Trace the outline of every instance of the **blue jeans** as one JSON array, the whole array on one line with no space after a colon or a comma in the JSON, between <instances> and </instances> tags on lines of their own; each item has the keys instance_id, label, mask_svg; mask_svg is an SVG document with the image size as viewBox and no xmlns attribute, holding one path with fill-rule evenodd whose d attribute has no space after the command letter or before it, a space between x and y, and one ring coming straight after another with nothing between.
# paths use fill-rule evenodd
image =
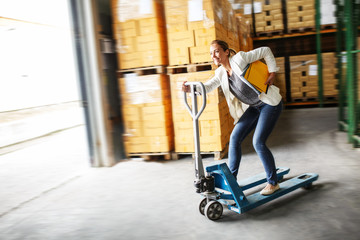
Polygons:
<instances>
[{"instance_id":1,"label":"blue jeans","mask_svg":"<svg viewBox=\"0 0 360 240\"><path fill-rule=\"evenodd\" d=\"M242 155L241 145L246 136L255 128L253 139L253 144L254 148L261 160L266 172L267 182L275 186L278 182L276 172L276 168L274 158L271 152L266 145L266 141L273 129L279 117L283 107L282 101L276 106L272 106L264 103L257 107L249 107L244 113L236 124L230 136L229 149L229 169L236 179Z\"/></svg>"}]
</instances>

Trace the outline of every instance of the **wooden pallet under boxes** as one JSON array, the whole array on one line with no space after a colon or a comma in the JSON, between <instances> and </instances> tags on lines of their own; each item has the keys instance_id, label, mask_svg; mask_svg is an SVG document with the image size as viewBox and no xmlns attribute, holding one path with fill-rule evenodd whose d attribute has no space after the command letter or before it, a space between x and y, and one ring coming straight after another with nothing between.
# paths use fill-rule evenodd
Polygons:
<instances>
[{"instance_id":1,"label":"wooden pallet under boxes","mask_svg":"<svg viewBox=\"0 0 360 240\"><path fill-rule=\"evenodd\" d=\"M159 74L138 76L135 74L125 74L125 78L119 78L119 83L122 105L122 111L124 119L125 132L124 137L126 152L129 153L167 152L172 151L174 147L173 128L172 120L171 103L169 80L169 76L165 74Z\"/></svg>"},{"instance_id":2,"label":"wooden pallet under boxes","mask_svg":"<svg viewBox=\"0 0 360 240\"><path fill-rule=\"evenodd\" d=\"M315 1L313 0L288 0L286 1L287 7L286 5L287 13L287 20L288 28L289 30L294 29L304 28L311 27L311 28L315 27Z\"/></svg>"},{"instance_id":3,"label":"wooden pallet under boxes","mask_svg":"<svg viewBox=\"0 0 360 240\"><path fill-rule=\"evenodd\" d=\"M142 1L140 0L112 0L113 22L113 26L116 42L116 48L118 53L119 65L118 69L127 69L151 66L168 65L167 44L164 14L163 4L161 1L153 0Z\"/></svg>"},{"instance_id":4,"label":"wooden pallet under boxes","mask_svg":"<svg viewBox=\"0 0 360 240\"><path fill-rule=\"evenodd\" d=\"M283 19L282 6L282 1L280 0L263 0L261 1L255 1L253 7L254 5L253 9L255 17L255 25L256 33L276 31L283 31L284 29Z\"/></svg>"},{"instance_id":5,"label":"wooden pallet under boxes","mask_svg":"<svg viewBox=\"0 0 360 240\"><path fill-rule=\"evenodd\" d=\"M215 39L225 40L229 46L237 51L239 50L239 40L237 30L236 19L230 3L226 0L178 1L180 0L164 0L165 7L166 25L169 54L169 65L179 65L193 63L211 62L209 51L211 41Z\"/></svg>"},{"instance_id":6,"label":"wooden pallet under boxes","mask_svg":"<svg viewBox=\"0 0 360 240\"><path fill-rule=\"evenodd\" d=\"M221 89L222 88L217 88L217 89L207 94L207 104L205 109L199 119L200 137L200 151L204 152L223 151L227 145L230 134L233 128L233 120L230 115L226 101ZM181 90L182 83L185 81L198 81L205 82L214 76L214 70L208 71L196 72L170 75L173 116L174 129L175 135L175 151L182 153L194 152L194 136L192 119L184 103L184 98L183 93ZM202 97L198 96L198 107L200 108L202 101ZM188 102L191 107L191 100L188 94Z\"/></svg>"}]
</instances>

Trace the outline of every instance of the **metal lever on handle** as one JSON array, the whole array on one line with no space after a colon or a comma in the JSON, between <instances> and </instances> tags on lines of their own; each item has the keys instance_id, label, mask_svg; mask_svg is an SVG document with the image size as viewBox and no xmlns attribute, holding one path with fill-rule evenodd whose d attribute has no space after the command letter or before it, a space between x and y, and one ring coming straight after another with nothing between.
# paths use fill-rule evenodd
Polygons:
<instances>
[{"instance_id":1,"label":"metal lever on handle","mask_svg":"<svg viewBox=\"0 0 360 240\"><path fill-rule=\"evenodd\" d=\"M186 86L190 86L191 92L190 91L191 96L193 109L190 107L187 101L186 92L184 92L184 101L187 108L190 114L193 119L198 119L202 113L206 106L206 92L204 84L201 82L186 82L185 84ZM197 110L197 106L194 109L194 99L196 104L197 105L196 91L196 86L200 86L202 98L203 98L203 103L201 108L198 112Z\"/></svg>"},{"instance_id":2,"label":"metal lever on handle","mask_svg":"<svg viewBox=\"0 0 360 240\"><path fill-rule=\"evenodd\" d=\"M202 160L200 152L200 143L199 128L199 124L198 120L200 116L204 110L206 105L206 92L204 84L200 82L186 82L185 84L186 86L190 86L191 91L190 94L192 101L192 107L190 107L187 101L187 96L185 91L184 94L184 101L187 108L190 114L193 119L194 139L195 161L195 171L196 181L201 180L199 179L205 178L205 174ZM202 105L199 111L197 105L196 86L199 86L200 88L203 101Z\"/></svg>"}]
</instances>

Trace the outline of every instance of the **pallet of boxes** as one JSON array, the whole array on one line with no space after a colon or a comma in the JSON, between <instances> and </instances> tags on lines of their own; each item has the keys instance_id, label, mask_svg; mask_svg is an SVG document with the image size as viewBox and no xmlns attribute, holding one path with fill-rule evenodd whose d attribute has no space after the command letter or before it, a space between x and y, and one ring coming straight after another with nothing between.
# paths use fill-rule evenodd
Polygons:
<instances>
[{"instance_id":1,"label":"pallet of boxes","mask_svg":"<svg viewBox=\"0 0 360 240\"><path fill-rule=\"evenodd\" d=\"M138 0L112 0L113 20L113 27L116 38L116 44L119 62L118 73L119 91L121 95L121 102L125 131L124 137L125 149L128 157L137 156L147 159L160 156L164 156L165 159L170 159L174 148L174 144L169 77L166 73L166 67L168 64L167 45L163 4L160 1L152 0L145 1L147 4L139 4L145 2Z\"/></svg>"},{"instance_id":2,"label":"pallet of boxes","mask_svg":"<svg viewBox=\"0 0 360 240\"><path fill-rule=\"evenodd\" d=\"M286 1L287 17L287 28L289 33L293 33L310 31L314 31L315 29L315 0L288 0Z\"/></svg>"},{"instance_id":3,"label":"pallet of boxes","mask_svg":"<svg viewBox=\"0 0 360 240\"><path fill-rule=\"evenodd\" d=\"M282 0L258 0L253 2L253 11L255 18L255 28L256 36L267 36L282 35L284 32L283 16L282 7Z\"/></svg>"},{"instance_id":4,"label":"pallet of boxes","mask_svg":"<svg viewBox=\"0 0 360 240\"><path fill-rule=\"evenodd\" d=\"M194 152L193 126L191 117L184 104L183 95L181 88L184 81L196 81L205 82L214 76L216 66L212 64L209 51L212 40L216 39L225 40L231 47L237 51L239 50L239 43L237 31L236 19L233 13L231 6L227 0L215 1L210 0L194 1L165 0L165 11L169 52L169 66L167 69L170 76L171 88L173 118L175 138L175 152L178 156L182 154L190 154ZM221 159L227 152L227 148L229 137L233 127L233 120L230 116L225 98L220 87L212 92L208 93L207 104L203 114L199 117L200 139L200 150L202 154L214 154L214 159Z\"/></svg>"},{"instance_id":5,"label":"pallet of boxes","mask_svg":"<svg viewBox=\"0 0 360 240\"><path fill-rule=\"evenodd\" d=\"M296 102L317 101L319 96L319 86L318 71L317 54L308 55L290 56L290 64L291 92L291 96L292 102ZM335 53L322 53L323 64L322 71L323 96L328 100L333 100L337 99L338 91L338 85L336 77L337 71L335 67L336 63Z\"/></svg>"}]
</instances>

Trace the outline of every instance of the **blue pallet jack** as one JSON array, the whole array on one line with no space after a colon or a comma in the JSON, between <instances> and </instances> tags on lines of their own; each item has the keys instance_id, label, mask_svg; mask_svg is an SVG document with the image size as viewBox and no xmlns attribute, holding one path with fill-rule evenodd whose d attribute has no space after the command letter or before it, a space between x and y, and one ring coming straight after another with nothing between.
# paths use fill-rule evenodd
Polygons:
<instances>
[{"instance_id":1,"label":"blue pallet jack","mask_svg":"<svg viewBox=\"0 0 360 240\"><path fill-rule=\"evenodd\" d=\"M215 164L206 167L206 174L205 174L202 160L200 152L199 122L199 118L206 106L206 91L202 82L186 82L185 84L191 88L190 95L192 104L191 108L189 105L186 92L184 92L184 102L193 120L195 153L194 151L195 165L195 179L194 184L196 188L196 192L203 196L199 204L199 210L201 214L206 216L210 220L218 220L222 216L223 210L223 205L227 206L229 210L231 210L240 214L250 210L295 190L299 188L310 189L313 182L318 179L318 174L312 173L305 173L280 183L280 189L271 195L263 196L258 192L245 196L244 191L266 182L266 174L262 173L244 180L237 181L230 171L226 163ZM289 173L290 168L277 168L277 174L279 181L283 180L284 176ZM202 106L198 111L197 99L197 95L202 95ZM195 91L197 85L200 90L199 93Z\"/></svg>"}]
</instances>

